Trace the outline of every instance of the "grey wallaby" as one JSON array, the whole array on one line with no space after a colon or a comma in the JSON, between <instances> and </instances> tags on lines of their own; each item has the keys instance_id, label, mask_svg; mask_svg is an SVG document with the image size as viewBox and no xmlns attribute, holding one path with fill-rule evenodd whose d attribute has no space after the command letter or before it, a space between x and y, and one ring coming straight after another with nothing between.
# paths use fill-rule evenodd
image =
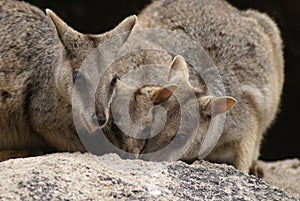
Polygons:
<instances>
[{"instance_id":1,"label":"grey wallaby","mask_svg":"<svg viewBox=\"0 0 300 201\"><path fill-rule=\"evenodd\" d=\"M27 3L13 0L0 0L0 126L0 161L11 158L28 156L53 151L86 151L78 136L73 122L72 109L72 94L74 79L78 77L79 68L86 57L100 44L121 33L125 33L126 37L115 44L117 48L122 47L136 23L136 16L131 16L127 18L111 31L100 35L83 34L75 31L50 10L46 10L46 14L39 9ZM98 104L97 115L88 111L83 115L89 123L97 120L96 124L105 125L108 109L103 105ZM97 93L107 97L107 94Z\"/></svg>"},{"instance_id":2,"label":"grey wallaby","mask_svg":"<svg viewBox=\"0 0 300 201\"><path fill-rule=\"evenodd\" d=\"M130 84L123 83L123 76L116 80L116 85L111 101L111 109L116 111L107 125L111 127L105 132L110 132L120 141L116 143L119 148L132 153L138 158L144 158L145 154L158 152L149 159L160 157L160 151L165 147L175 138L182 120L180 106L173 94L179 90L178 86L183 83L185 87L179 91L190 90L194 92L198 105L199 110L194 112L200 114L199 127L194 141L189 142L191 146L181 155L179 155L180 150L189 138L189 133L179 133L181 141L177 142L177 149L166 154L168 160L180 158L185 161L192 161L198 159L203 136L207 132L209 124L213 119L226 112L226 119L222 135L214 148L205 159L213 162L233 164L236 168L245 173L252 173L258 176L263 176L257 164L262 138L274 120L278 111L284 79L284 65L282 45L279 29L270 17L265 14L252 10L240 11L223 0L164 0L155 1L144 9L138 16L139 20L138 29L153 28L171 30L176 33L184 35L201 45L215 64L222 78L226 92L226 96L219 97L210 95L206 86L196 74L193 66L187 64L183 58L178 56L171 62L172 54L168 57L166 65L170 65L167 78L178 80L170 85L151 85L142 87L132 93ZM129 111L132 122L141 125L143 129L129 135L121 129L127 121L120 112L124 104L120 105L125 96L129 97ZM163 107L167 113L165 127L154 137L136 139L137 136L149 135L161 117L156 117L155 110L156 105ZM180 41L173 41L180 47L185 47Z\"/></svg>"}]
</instances>

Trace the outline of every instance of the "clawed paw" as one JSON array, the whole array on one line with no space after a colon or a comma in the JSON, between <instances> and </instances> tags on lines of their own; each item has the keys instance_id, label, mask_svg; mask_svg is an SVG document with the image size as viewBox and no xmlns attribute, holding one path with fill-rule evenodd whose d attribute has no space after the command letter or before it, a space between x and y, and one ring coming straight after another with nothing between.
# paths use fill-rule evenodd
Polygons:
<instances>
[{"instance_id":1,"label":"clawed paw","mask_svg":"<svg viewBox=\"0 0 300 201\"><path fill-rule=\"evenodd\" d=\"M259 178L262 178L264 175L263 169L259 167L260 166L256 163L258 162L253 162L252 167L250 169L249 173L252 175L254 175Z\"/></svg>"}]
</instances>

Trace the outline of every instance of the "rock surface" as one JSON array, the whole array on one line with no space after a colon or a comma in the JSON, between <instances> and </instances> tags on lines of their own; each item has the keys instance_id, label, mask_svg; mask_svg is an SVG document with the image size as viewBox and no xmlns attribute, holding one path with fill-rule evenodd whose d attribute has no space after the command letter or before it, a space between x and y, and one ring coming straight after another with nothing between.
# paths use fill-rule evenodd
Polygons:
<instances>
[{"instance_id":1,"label":"rock surface","mask_svg":"<svg viewBox=\"0 0 300 201\"><path fill-rule=\"evenodd\" d=\"M121 160L117 155L111 154L100 157L89 154L82 154L76 153L72 154L64 153L37 157L11 160L0 163L1 172L0 177L0 200L114 200L118 199L125 200L252 200L297 200L300 199L276 187L271 186L263 181L252 176L245 175L230 166L213 164L203 161L196 162L191 165L186 164L182 162L164 163L147 162L138 160Z\"/></svg>"},{"instance_id":2,"label":"rock surface","mask_svg":"<svg viewBox=\"0 0 300 201\"><path fill-rule=\"evenodd\" d=\"M259 161L259 165L263 168L264 172L264 178L263 178L267 183L280 187L290 193L300 196L300 160L298 159L289 159L291 160L286 160L274 162L267 162Z\"/></svg>"}]
</instances>

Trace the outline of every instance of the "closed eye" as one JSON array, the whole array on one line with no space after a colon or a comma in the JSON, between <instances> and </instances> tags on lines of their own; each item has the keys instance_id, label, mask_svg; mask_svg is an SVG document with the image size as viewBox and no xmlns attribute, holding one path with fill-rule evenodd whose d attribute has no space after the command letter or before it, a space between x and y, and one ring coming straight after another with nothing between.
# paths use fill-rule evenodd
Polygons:
<instances>
[{"instance_id":1,"label":"closed eye","mask_svg":"<svg viewBox=\"0 0 300 201\"><path fill-rule=\"evenodd\" d=\"M78 71L74 71L73 74L73 80L75 83L75 80L78 80L82 78L82 76L80 72Z\"/></svg>"}]
</instances>

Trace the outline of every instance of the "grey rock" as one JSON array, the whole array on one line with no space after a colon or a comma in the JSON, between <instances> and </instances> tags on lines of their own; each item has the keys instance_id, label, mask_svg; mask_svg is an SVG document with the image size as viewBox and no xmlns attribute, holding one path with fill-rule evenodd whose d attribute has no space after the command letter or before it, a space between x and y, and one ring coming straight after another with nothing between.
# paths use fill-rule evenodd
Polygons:
<instances>
[{"instance_id":1,"label":"grey rock","mask_svg":"<svg viewBox=\"0 0 300 201\"><path fill-rule=\"evenodd\" d=\"M9 160L0 163L1 172L0 177L0 200L117 200L224 200L297 200L298 198L276 187L271 186L262 180L252 176L245 175L231 166L214 164L203 161L196 162L191 165L181 162L166 163L149 162L138 160L123 160L114 154L110 154L99 157L87 153L85 154L76 153L72 154L66 153L54 154L39 157Z\"/></svg>"},{"instance_id":2,"label":"grey rock","mask_svg":"<svg viewBox=\"0 0 300 201\"><path fill-rule=\"evenodd\" d=\"M290 193L300 196L300 160L298 159L289 159L280 161L273 162L269 162L259 161L259 165L264 171L264 179L267 183L280 187Z\"/></svg>"}]
</instances>

